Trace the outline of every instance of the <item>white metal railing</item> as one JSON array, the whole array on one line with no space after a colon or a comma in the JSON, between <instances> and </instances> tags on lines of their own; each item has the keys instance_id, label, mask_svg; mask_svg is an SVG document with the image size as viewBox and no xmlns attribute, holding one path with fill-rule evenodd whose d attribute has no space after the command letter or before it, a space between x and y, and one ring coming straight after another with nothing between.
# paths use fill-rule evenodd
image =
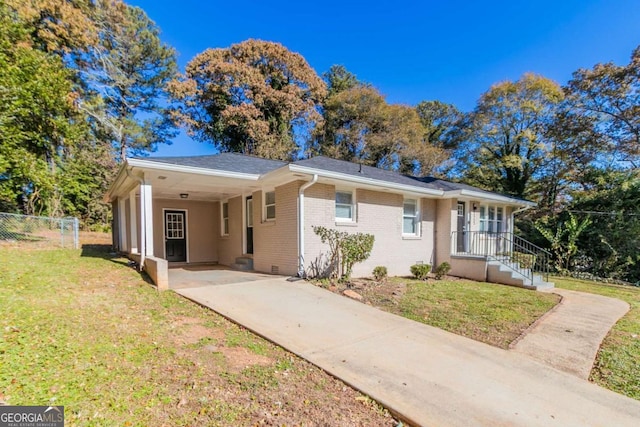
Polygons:
<instances>
[{"instance_id":1,"label":"white metal railing","mask_svg":"<svg viewBox=\"0 0 640 427\"><path fill-rule=\"evenodd\" d=\"M506 232L466 231L462 232L454 231L451 237L452 255L480 256L495 260L533 281L533 274L537 273L543 276L546 281L550 272L551 253L512 233Z\"/></svg>"}]
</instances>

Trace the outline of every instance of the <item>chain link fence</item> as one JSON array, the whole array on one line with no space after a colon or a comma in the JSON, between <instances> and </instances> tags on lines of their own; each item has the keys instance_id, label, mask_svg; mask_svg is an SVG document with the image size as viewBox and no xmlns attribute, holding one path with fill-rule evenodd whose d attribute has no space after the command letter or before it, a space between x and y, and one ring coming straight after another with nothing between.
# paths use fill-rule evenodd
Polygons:
<instances>
[{"instance_id":1,"label":"chain link fence","mask_svg":"<svg viewBox=\"0 0 640 427\"><path fill-rule=\"evenodd\" d=\"M59 218L35 216L23 215L7 213L0 213L0 244L9 244L22 242L36 246L71 248L77 249L79 246L79 222L77 218Z\"/></svg>"}]
</instances>

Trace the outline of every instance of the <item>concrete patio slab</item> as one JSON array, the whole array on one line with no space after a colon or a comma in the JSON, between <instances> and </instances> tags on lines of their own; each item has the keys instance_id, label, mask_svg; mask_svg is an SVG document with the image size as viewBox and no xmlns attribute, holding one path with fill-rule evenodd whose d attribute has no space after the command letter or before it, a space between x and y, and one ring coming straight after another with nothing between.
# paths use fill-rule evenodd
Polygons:
<instances>
[{"instance_id":1,"label":"concrete patio slab","mask_svg":"<svg viewBox=\"0 0 640 427\"><path fill-rule=\"evenodd\" d=\"M584 379L588 379L597 353L603 340L616 322L627 313L630 307L628 303L618 299L592 294L562 289L554 289L547 291L563 296L560 303L530 328L524 336L512 346L513 350L546 364Z\"/></svg>"},{"instance_id":2,"label":"concrete patio slab","mask_svg":"<svg viewBox=\"0 0 640 427\"><path fill-rule=\"evenodd\" d=\"M252 272L232 270L228 267L220 265L204 265L200 266L192 266L176 267L170 268L168 272L169 286L170 289L177 289L204 286L227 284L247 282L257 280L272 279L277 276Z\"/></svg>"},{"instance_id":3,"label":"concrete patio slab","mask_svg":"<svg viewBox=\"0 0 640 427\"><path fill-rule=\"evenodd\" d=\"M380 402L407 421L417 425L458 426L636 426L640 417L640 403L545 365L515 352L503 350L390 314L329 292L302 281L290 283L280 277L241 283L177 289L178 293L210 308L306 359Z\"/></svg>"}]
</instances>

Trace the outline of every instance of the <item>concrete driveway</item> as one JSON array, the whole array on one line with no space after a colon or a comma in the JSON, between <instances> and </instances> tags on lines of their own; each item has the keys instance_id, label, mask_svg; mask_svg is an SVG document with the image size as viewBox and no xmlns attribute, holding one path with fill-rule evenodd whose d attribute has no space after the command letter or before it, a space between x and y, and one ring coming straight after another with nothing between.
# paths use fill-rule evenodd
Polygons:
<instances>
[{"instance_id":1,"label":"concrete driveway","mask_svg":"<svg viewBox=\"0 0 640 427\"><path fill-rule=\"evenodd\" d=\"M390 314L321 289L303 281L289 282L282 278L267 278L246 282L175 289L178 293L210 308L306 359L375 399L407 421L417 425L460 426L637 426L640 419L640 403L563 372L556 370L517 353L503 350Z\"/></svg>"}]
</instances>

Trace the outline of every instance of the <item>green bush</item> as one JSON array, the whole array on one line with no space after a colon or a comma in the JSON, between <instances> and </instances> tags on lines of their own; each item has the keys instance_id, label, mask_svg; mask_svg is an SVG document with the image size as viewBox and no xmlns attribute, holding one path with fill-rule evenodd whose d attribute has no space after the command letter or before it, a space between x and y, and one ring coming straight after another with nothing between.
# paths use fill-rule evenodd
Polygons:
<instances>
[{"instance_id":1,"label":"green bush","mask_svg":"<svg viewBox=\"0 0 640 427\"><path fill-rule=\"evenodd\" d=\"M531 269L535 266L536 257L534 254L530 254L519 252L513 252L511 255L511 261L519 264L521 268Z\"/></svg>"},{"instance_id":2,"label":"green bush","mask_svg":"<svg viewBox=\"0 0 640 427\"><path fill-rule=\"evenodd\" d=\"M382 281L387 278L388 274L387 268L384 266L376 266L373 270L373 275L376 281Z\"/></svg>"},{"instance_id":3,"label":"green bush","mask_svg":"<svg viewBox=\"0 0 640 427\"><path fill-rule=\"evenodd\" d=\"M438 280L442 279L442 277L449 273L451 269L451 265L447 262L443 262L435 268L434 272L435 274L435 278Z\"/></svg>"},{"instance_id":4,"label":"green bush","mask_svg":"<svg viewBox=\"0 0 640 427\"><path fill-rule=\"evenodd\" d=\"M370 256L374 243L375 237L370 234L359 233L351 234L320 226L313 226L314 233L319 236L322 243L329 244L329 255L328 253L329 266L332 271L330 277L332 278L336 277L342 281L349 280L354 264L365 261Z\"/></svg>"},{"instance_id":5,"label":"green bush","mask_svg":"<svg viewBox=\"0 0 640 427\"><path fill-rule=\"evenodd\" d=\"M415 264L410 267L411 272L414 277L420 280L424 280L428 277L427 276L431 269L431 266L428 264Z\"/></svg>"}]
</instances>

